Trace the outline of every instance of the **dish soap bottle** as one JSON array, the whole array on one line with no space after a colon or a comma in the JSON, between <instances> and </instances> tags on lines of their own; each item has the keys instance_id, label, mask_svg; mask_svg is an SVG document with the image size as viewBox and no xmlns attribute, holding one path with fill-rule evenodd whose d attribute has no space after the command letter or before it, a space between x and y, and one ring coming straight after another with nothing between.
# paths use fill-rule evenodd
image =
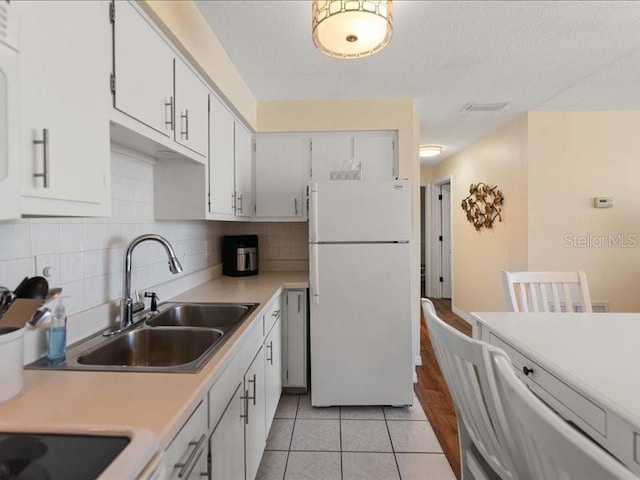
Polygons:
<instances>
[{"instance_id":1,"label":"dish soap bottle","mask_svg":"<svg viewBox=\"0 0 640 480\"><path fill-rule=\"evenodd\" d=\"M66 333L67 315L61 297L58 304L54 310L54 314L51 319L51 325L49 331L48 341L47 360L50 365L57 365L63 362L66 357Z\"/></svg>"}]
</instances>

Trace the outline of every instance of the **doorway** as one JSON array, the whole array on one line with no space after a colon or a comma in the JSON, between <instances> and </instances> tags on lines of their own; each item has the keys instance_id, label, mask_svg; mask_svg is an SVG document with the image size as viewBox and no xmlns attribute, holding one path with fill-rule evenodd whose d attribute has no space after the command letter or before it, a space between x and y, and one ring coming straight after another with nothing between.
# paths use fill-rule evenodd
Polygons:
<instances>
[{"instance_id":1,"label":"doorway","mask_svg":"<svg viewBox=\"0 0 640 480\"><path fill-rule=\"evenodd\" d=\"M425 249L427 253L426 293L429 297L451 299L452 295L452 240L451 217L451 177L447 177L424 188L425 196L425 205L423 221L426 226L425 236L426 240Z\"/></svg>"}]
</instances>

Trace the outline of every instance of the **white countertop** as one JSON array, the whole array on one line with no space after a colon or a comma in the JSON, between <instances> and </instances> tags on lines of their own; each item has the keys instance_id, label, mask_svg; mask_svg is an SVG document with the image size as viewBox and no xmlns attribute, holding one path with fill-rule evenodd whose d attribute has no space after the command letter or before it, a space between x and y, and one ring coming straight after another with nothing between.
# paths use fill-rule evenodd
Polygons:
<instances>
[{"instance_id":1,"label":"white countertop","mask_svg":"<svg viewBox=\"0 0 640 480\"><path fill-rule=\"evenodd\" d=\"M201 371L195 374L29 370L24 371L24 389L18 396L0 405L0 431L10 431L11 427L19 425L26 430L30 428L34 431L54 425L79 425L111 429L137 427L148 429L158 438L161 448L166 448L194 408L221 373L238 346L238 342L252 323L258 319L263 306L283 289L308 288L308 272L270 272L251 277L232 278L222 276L175 297L170 301L217 302L258 302L262 304L251 316L214 355Z\"/></svg>"},{"instance_id":2,"label":"white countertop","mask_svg":"<svg viewBox=\"0 0 640 480\"><path fill-rule=\"evenodd\" d=\"M489 327L505 340L533 360L544 365L552 365L555 372L559 372L572 383L640 428L640 397L639 366L636 362L640 357L640 313L585 313L577 314L555 313L482 313L472 313L474 320Z\"/></svg>"}]
</instances>

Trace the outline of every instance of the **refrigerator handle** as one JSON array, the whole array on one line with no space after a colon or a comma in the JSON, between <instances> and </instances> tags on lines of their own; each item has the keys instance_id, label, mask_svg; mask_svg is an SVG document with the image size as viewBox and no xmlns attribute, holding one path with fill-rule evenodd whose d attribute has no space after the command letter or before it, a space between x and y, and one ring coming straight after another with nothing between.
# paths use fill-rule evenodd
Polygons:
<instances>
[{"instance_id":1,"label":"refrigerator handle","mask_svg":"<svg viewBox=\"0 0 640 480\"><path fill-rule=\"evenodd\" d=\"M310 188L310 197L309 220L309 238L310 242L318 242L318 213L317 208L318 192L315 188Z\"/></svg>"},{"instance_id":2,"label":"refrigerator handle","mask_svg":"<svg viewBox=\"0 0 640 480\"><path fill-rule=\"evenodd\" d=\"M310 289L311 301L315 304L319 304L319 283L318 260L318 244L310 244L310 251Z\"/></svg>"}]
</instances>

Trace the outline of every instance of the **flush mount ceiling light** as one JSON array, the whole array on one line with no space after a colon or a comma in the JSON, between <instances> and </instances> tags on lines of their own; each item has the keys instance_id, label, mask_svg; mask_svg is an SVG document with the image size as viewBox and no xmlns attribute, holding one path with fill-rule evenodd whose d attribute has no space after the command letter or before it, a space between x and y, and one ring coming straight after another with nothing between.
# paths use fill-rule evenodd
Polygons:
<instances>
[{"instance_id":1,"label":"flush mount ceiling light","mask_svg":"<svg viewBox=\"0 0 640 480\"><path fill-rule=\"evenodd\" d=\"M392 35L392 0L312 0L312 29L313 41L317 49L326 55L337 58L350 59L365 57L376 53L388 44Z\"/></svg>"},{"instance_id":2,"label":"flush mount ceiling light","mask_svg":"<svg viewBox=\"0 0 640 480\"><path fill-rule=\"evenodd\" d=\"M440 145L424 145L419 147L419 154L420 158L427 158L434 157L439 155L444 151L444 147Z\"/></svg>"}]
</instances>

